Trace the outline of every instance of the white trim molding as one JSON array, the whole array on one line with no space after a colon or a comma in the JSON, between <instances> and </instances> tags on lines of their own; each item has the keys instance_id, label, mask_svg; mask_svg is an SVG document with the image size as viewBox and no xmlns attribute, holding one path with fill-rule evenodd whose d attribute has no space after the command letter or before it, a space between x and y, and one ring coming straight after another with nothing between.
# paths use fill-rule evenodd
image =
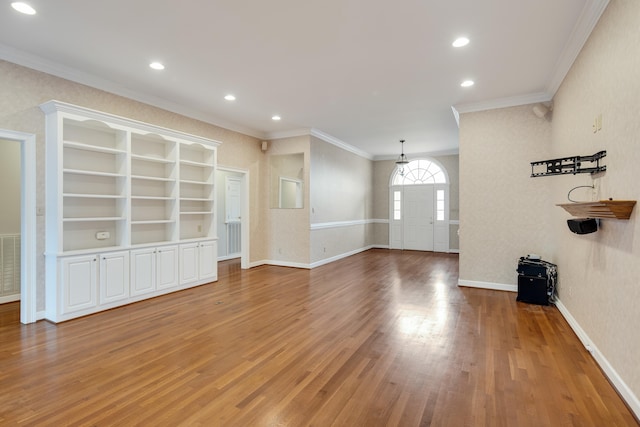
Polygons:
<instances>
[{"instance_id":1,"label":"white trim molding","mask_svg":"<svg viewBox=\"0 0 640 427\"><path fill-rule=\"evenodd\" d=\"M2 297L0 297L0 304L2 304L20 301L21 298L19 293L14 295L10 295Z\"/></svg>"},{"instance_id":2,"label":"white trim molding","mask_svg":"<svg viewBox=\"0 0 640 427\"><path fill-rule=\"evenodd\" d=\"M310 264L306 263L300 263L284 261L274 260L263 260L259 261L255 261L250 264L250 268L259 267L259 266L268 265L284 267L296 268L305 269L311 269Z\"/></svg>"},{"instance_id":3,"label":"white trim molding","mask_svg":"<svg viewBox=\"0 0 640 427\"><path fill-rule=\"evenodd\" d=\"M586 349L592 356L614 387L618 392L634 414L636 418L640 419L640 400L623 380L602 353L595 345L573 316L559 299L554 303L571 328L575 333Z\"/></svg>"},{"instance_id":4,"label":"white trim molding","mask_svg":"<svg viewBox=\"0 0 640 427\"><path fill-rule=\"evenodd\" d=\"M310 264L286 262L285 261L267 260L256 261L250 264L251 268L267 265L289 267L307 269L311 269L343 259L356 254L372 249L389 249L388 245L371 245L328 258L317 261Z\"/></svg>"},{"instance_id":5,"label":"white trim molding","mask_svg":"<svg viewBox=\"0 0 640 427\"><path fill-rule=\"evenodd\" d=\"M473 281L458 279L458 286L465 287L479 288L482 289L495 290L513 292L517 292L517 285L505 284L487 282Z\"/></svg>"},{"instance_id":6,"label":"white trim molding","mask_svg":"<svg viewBox=\"0 0 640 427\"><path fill-rule=\"evenodd\" d=\"M357 249L341 254L328 258L323 259L310 264L310 268L314 268L331 263L350 256L369 250L374 248L374 246L368 246L361 248Z\"/></svg>"},{"instance_id":7,"label":"white trim molding","mask_svg":"<svg viewBox=\"0 0 640 427\"><path fill-rule=\"evenodd\" d=\"M296 129L288 131L268 133L265 139L272 140L301 136L312 136L320 139L335 146L369 160L374 160L374 157L370 154L335 137L319 130L314 128L303 128L301 129Z\"/></svg>"},{"instance_id":8,"label":"white trim molding","mask_svg":"<svg viewBox=\"0 0 640 427\"><path fill-rule=\"evenodd\" d=\"M368 219L364 220L337 221L332 222L314 223L309 226L312 231L316 230L337 228L355 226L360 225L375 224L379 223L384 224L388 224L390 220L386 219Z\"/></svg>"},{"instance_id":9,"label":"white trim molding","mask_svg":"<svg viewBox=\"0 0 640 427\"><path fill-rule=\"evenodd\" d=\"M454 116L458 114L482 111L497 109L544 102L548 102L553 98L553 94L545 92L540 93L536 93L490 100L473 103L463 104L453 106L454 112Z\"/></svg>"},{"instance_id":10,"label":"white trim molding","mask_svg":"<svg viewBox=\"0 0 640 427\"><path fill-rule=\"evenodd\" d=\"M20 321L25 324L33 323L38 320L36 312L37 298L36 294L37 266L37 242L36 238L37 232L36 172L36 135L9 130L0 129L0 138L20 142L21 148L21 255L21 288Z\"/></svg>"},{"instance_id":11,"label":"white trim molding","mask_svg":"<svg viewBox=\"0 0 640 427\"><path fill-rule=\"evenodd\" d=\"M121 96L188 117L216 126L260 139L266 139L264 132L216 117L207 112L152 95L142 93L125 87L118 83L81 71L71 68L51 60L45 59L0 43L0 59L25 67L88 86Z\"/></svg>"},{"instance_id":12,"label":"white trim molding","mask_svg":"<svg viewBox=\"0 0 640 427\"><path fill-rule=\"evenodd\" d=\"M509 97L474 103L462 104L452 106L453 114L459 127L459 114L480 111L551 101L587 40L608 4L610 0L587 0L581 13L562 52L559 56L553 71L544 91L519 96Z\"/></svg>"},{"instance_id":13,"label":"white trim molding","mask_svg":"<svg viewBox=\"0 0 640 427\"><path fill-rule=\"evenodd\" d=\"M554 95L559 88L561 84L600 18L609 3L609 0L587 0L585 5L559 58L555 65L553 74L546 88L545 92Z\"/></svg>"}]
</instances>

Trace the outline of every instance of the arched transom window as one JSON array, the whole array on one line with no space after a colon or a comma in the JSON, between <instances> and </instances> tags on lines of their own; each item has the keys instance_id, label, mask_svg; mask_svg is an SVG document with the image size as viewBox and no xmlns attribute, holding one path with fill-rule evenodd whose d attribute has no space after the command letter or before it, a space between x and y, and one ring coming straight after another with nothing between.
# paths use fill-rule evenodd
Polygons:
<instances>
[{"instance_id":1,"label":"arched transom window","mask_svg":"<svg viewBox=\"0 0 640 427\"><path fill-rule=\"evenodd\" d=\"M402 173L398 168L396 170L392 185L404 185L427 184L446 184L447 180L446 175L439 165L431 161L423 159L414 160L404 167Z\"/></svg>"}]
</instances>

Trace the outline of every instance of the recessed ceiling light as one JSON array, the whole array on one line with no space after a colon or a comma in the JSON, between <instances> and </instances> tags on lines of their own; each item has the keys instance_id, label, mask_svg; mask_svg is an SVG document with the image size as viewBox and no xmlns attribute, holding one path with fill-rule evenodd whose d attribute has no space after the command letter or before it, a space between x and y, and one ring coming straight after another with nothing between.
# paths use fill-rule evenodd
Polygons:
<instances>
[{"instance_id":1,"label":"recessed ceiling light","mask_svg":"<svg viewBox=\"0 0 640 427\"><path fill-rule=\"evenodd\" d=\"M282 118L278 115L274 115L273 117L272 115L272 120L276 121L280 121L281 119Z\"/></svg>"},{"instance_id":2,"label":"recessed ceiling light","mask_svg":"<svg viewBox=\"0 0 640 427\"><path fill-rule=\"evenodd\" d=\"M153 62L149 64L149 67L155 70L164 70L165 68L165 67L162 63L158 62Z\"/></svg>"},{"instance_id":3,"label":"recessed ceiling light","mask_svg":"<svg viewBox=\"0 0 640 427\"><path fill-rule=\"evenodd\" d=\"M14 2L10 4L15 10L24 14L31 15L32 15L36 14L36 10L28 4L23 2Z\"/></svg>"},{"instance_id":4,"label":"recessed ceiling light","mask_svg":"<svg viewBox=\"0 0 640 427\"><path fill-rule=\"evenodd\" d=\"M461 83L462 88L463 87L470 87L474 85L474 81L470 80L466 80Z\"/></svg>"},{"instance_id":5,"label":"recessed ceiling light","mask_svg":"<svg viewBox=\"0 0 640 427\"><path fill-rule=\"evenodd\" d=\"M236 100L236 97L234 95L230 94L227 95L223 98L228 101L232 101Z\"/></svg>"},{"instance_id":6,"label":"recessed ceiling light","mask_svg":"<svg viewBox=\"0 0 640 427\"><path fill-rule=\"evenodd\" d=\"M453 47L462 47L467 45L470 41L468 38L464 37L460 37L456 39L452 44Z\"/></svg>"}]
</instances>

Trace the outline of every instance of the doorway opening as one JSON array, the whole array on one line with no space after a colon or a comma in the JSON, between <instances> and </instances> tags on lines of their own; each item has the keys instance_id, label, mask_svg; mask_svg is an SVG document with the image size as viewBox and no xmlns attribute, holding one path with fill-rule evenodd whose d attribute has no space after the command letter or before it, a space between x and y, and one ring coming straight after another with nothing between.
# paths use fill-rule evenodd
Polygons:
<instances>
[{"instance_id":1,"label":"doorway opening","mask_svg":"<svg viewBox=\"0 0 640 427\"><path fill-rule=\"evenodd\" d=\"M447 172L437 161L430 159L418 159L412 161L402 169L396 168L390 178L390 193L389 248L394 249L400 249L445 252L449 252L449 181Z\"/></svg>"},{"instance_id":2,"label":"doorway opening","mask_svg":"<svg viewBox=\"0 0 640 427\"><path fill-rule=\"evenodd\" d=\"M249 234L249 171L240 169L218 166L216 174L216 185L217 191L216 200L217 208L218 260L222 261L231 259L240 258L240 265L242 269L249 269L249 247L250 243Z\"/></svg>"},{"instance_id":3,"label":"doorway opening","mask_svg":"<svg viewBox=\"0 0 640 427\"><path fill-rule=\"evenodd\" d=\"M36 160L35 135L0 129L0 144L14 143L18 142L20 146L20 210L19 265L15 267L20 269L20 323L32 323L37 320L36 305L36 230L37 224L36 215L43 212L36 212Z\"/></svg>"}]
</instances>

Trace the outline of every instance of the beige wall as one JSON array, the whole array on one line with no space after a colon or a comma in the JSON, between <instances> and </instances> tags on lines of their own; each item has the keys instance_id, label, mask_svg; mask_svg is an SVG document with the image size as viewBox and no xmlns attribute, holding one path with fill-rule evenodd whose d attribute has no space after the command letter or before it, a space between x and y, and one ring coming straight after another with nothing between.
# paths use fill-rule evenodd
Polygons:
<instances>
[{"instance_id":1,"label":"beige wall","mask_svg":"<svg viewBox=\"0 0 640 427\"><path fill-rule=\"evenodd\" d=\"M44 115L38 106L44 102L54 99L105 112L217 140L222 142L218 154L219 164L248 170L250 174L251 232L251 261L266 258L267 248L266 231L268 218L264 214L267 210L266 192L260 187L264 184L258 179L265 167L259 141L254 138L234 132L112 94L20 66L4 61L0 61L0 91L3 95L0 99L0 128L15 131L36 134L36 153L37 187L36 202L38 207L44 207L45 194L44 189L45 154ZM37 310L44 310L44 216L37 216Z\"/></svg>"},{"instance_id":2,"label":"beige wall","mask_svg":"<svg viewBox=\"0 0 640 427\"><path fill-rule=\"evenodd\" d=\"M21 151L20 143L15 141L0 140L0 195L2 202L2 208L0 208L0 234L19 234L21 231L20 205L21 201L20 173Z\"/></svg>"},{"instance_id":3,"label":"beige wall","mask_svg":"<svg viewBox=\"0 0 640 427\"><path fill-rule=\"evenodd\" d=\"M588 155L607 149L607 172L594 180L599 186L597 198L640 199L640 116L638 112L640 55L636 55L640 41L640 4L637 0L611 0L608 6L555 96L553 116L548 120L540 120L531 114L531 106L527 106L464 114L460 117L461 230L460 280L514 284L517 257L533 251L558 264L560 302L591 342L596 354L600 353L630 391L636 411L640 392L640 372L638 368L640 311L637 305L640 300L640 228L637 206L630 220L602 220L598 233L577 236L568 230L566 221L570 216L554 204L567 202L567 192L577 185L591 185L593 179L587 174L529 178L531 161L578 155ZM593 196L590 190L572 192L574 199L588 200ZM602 130L594 134L592 125L598 114L602 114Z\"/></svg>"},{"instance_id":4,"label":"beige wall","mask_svg":"<svg viewBox=\"0 0 640 427\"><path fill-rule=\"evenodd\" d=\"M631 199L640 201L640 83L638 79L640 68L638 49L640 42L640 2L636 0L612 0L556 95L553 120L552 147L554 156L585 155L607 149L605 160L607 172L595 180L598 187L598 198ZM555 233L558 241L556 256L559 266L559 291L561 300L600 351L636 395L640 397L640 370L637 365L640 352L640 335L637 328L640 323L640 233L639 209L637 205L630 220L601 220L601 230L593 234L580 236L569 233L564 222L570 216L559 208L551 208ZM587 175L552 177L554 201L566 202L566 192L577 185L591 185L592 179ZM602 130L594 134L592 126L595 117L602 113ZM591 196L588 189L586 193L574 192L572 196L587 199Z\"/></svg>"},{"instance_id":5,"label":"beige wall","mask_svg":"<svg viewBox=\"0 0 640 427\"><path fill-rule=\"evenodd\" d=\"M368 219L372 218L373 191L372 186L372 162L319 139L311 136L311 208L311 224L339 221L347 221Z\"/></svg>"},{"instance_id":6,"label":"beige wall","mask_svg":"<svg viewBox=\"0 0 640 427\"><path fill-rule=\"evenodd\" d=\"M283 209L273 208L267 209L267 233L268 246L265 261L305 267L309 264L310 256L310 227L309 212L310 186L309 182L310 168L310 136L300 136L269 141L269 148L266 154L268 159L272 155L295 154L302 153L304 157L304 169L301 177L304 183L303 198L303 209ZM265 183L269 183L271 179L271 168L266 168L266 174L261 178ZM273 188L269 184L263 190L267 196L273 194Z\"/></svg>"},{"instance_id":7,"label":"beige wall","mask_svg":"<svg viewBox=\"0 0 640 427\"><path fill-rule=\"evenodd\" d=\"M311 137L311 225L350 221L372 220L373 194L373 162L314 137ZM313 263L371 246L373 242L373 225L363 223L329 228L311 229L311 262Z\"/></svg>"},{"instance_id":8,"label":"beige wall","mask_svg":"<svg viewBox=\"0 0 640 427\"><path fill-rule=\"evenodd\" d=\"M460 280L509 285L516 285L516 270L518 258L529 253L536 253L553 262L552 242L554 238L550 224L550 207L554 206L550 194L549 185L553 177L530 178L532 161L548 159L550 154L551 123L534 115L531 105L464 114L460 118Z\"/></svg>"}]
</instances>

